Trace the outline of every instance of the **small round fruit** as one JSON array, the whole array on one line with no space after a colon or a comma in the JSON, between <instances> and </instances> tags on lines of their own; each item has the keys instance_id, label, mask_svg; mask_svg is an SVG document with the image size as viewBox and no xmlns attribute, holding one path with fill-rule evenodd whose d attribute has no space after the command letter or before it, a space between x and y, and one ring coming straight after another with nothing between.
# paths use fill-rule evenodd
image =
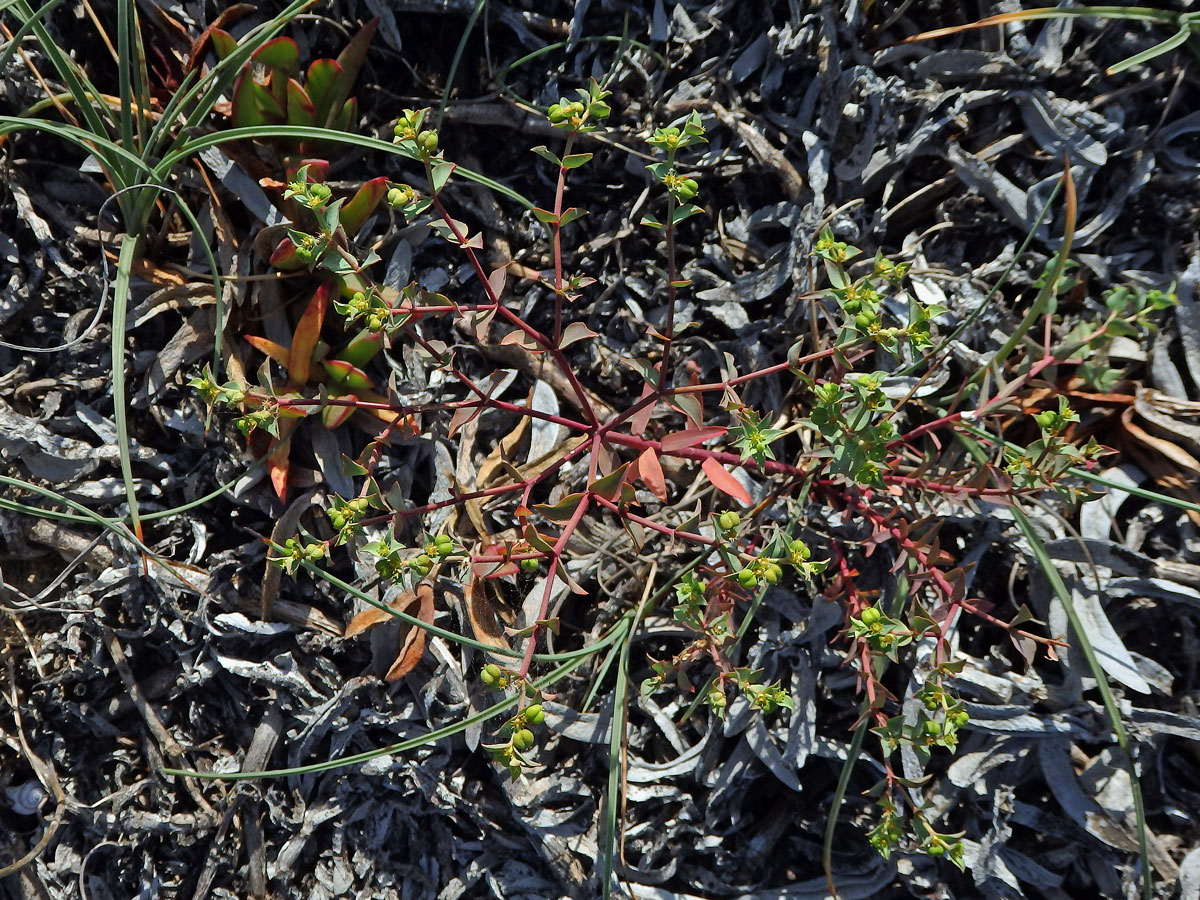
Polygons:
<instances>
[{"instance_id":1,"label":"small round fruit","mask_svg":"<svg viewBox=\"0 0 1200 900\"><path fill-rule=\"evenodd\" d=\"M534 744L536 739L534 733L528 729L521 729L514 734L513 739L514 746L519 750L529 750Z\"/></svg>"},{"instance_id":2,"label":"small round fruit","mask_svg":"<svg viewBox=\"0 0 1200 900\"><path fill-rule=\"evenodd\" d=\"M490 664L481 669L480 678L485 684L491 685L496 683L503 673L500 667L494 664Z\"/></svg>"},{"instance_id":3,"label":"small round fruit","mask_svg":"<svg viewBox=\"0 0 1200 900\"><path fill-rule=\"evenodd\" d=\"M860 617L862 622L866 625L872 625L880 621L881 617L880 611L874 607L869 607L863 611Z\"/></svg>"},{"instance_id":4,"label":"small round fruit","mask_svg":"<svg viewBox=\"0 0 1200 900\"><path fill-rule=\"evenodd\" d=\"M533 704L524 709L524 715L527 722L534 725L540 724L544 721L545 715L541 704Z\"/></svg>"},{"instance_id":5,"label":"small round fruit","mask_svg":"<svg viewBox=\"0 0 1200 900\"><path fill-rule=\"evenodd\" d=\"M755 573L748 569L744 569L737 573L737 580L741 586L748 588L752 588L757 585L758 579Z\"/></svg>"},{"instance_id":6,"label":"small round fruit","mask_svg":"<svg viewBox=\"0 0 1200 900\"><path fill-rule=\"evenodd\" d=\"M540 561L534 558L521 559L519 563L521 570L527 573L534 573L538 571L540 567Z\"/></svg>"}]
</instances>

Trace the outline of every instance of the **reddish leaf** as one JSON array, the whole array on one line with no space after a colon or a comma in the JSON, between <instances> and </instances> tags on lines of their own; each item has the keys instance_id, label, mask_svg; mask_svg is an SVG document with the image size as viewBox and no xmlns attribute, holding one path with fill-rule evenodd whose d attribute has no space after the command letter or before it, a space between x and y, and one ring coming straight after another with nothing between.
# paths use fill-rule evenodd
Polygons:
<instances>
[{"instance_id":1,"label":"reddish leaf","mask_svg":"<svg viewBox=\"0 0 1200 900\"><path fill-rule=\"evenodd\" d=\"M751 505L752 501L750 495L737 479L718 462L709 456L702 463L702 470L715 487L746 506Z\"/></svg>"},{"instance_id":2,"label":"reddish leaf","mask_svg":"<svg viewBox=\"0 0 1200 900\"><path fill-rule=\"evenodd\" d=\"M230 33L220 28L213 28L209 33L213 50L218 59L224 59L233 53L237 47L237 42ZM201 42L204 40L202 35Z\"/></svg>"},{"instance_id":3,"label":"reddish leaf","mask_svg":"<svg viewBox=\"0 0 1200 900\"><path fill-rule=\"evenodd\" d=\"M357 77L365 58L370 44L374 36L379 23L379 17L367 21L356 35L350 40L337 57L337 61L344 71L347 82L351 85ZM349 96L348 92L342 100Z\"/></svg>"},{"instance_id":4,"label":"reddish leaf","mask_svg":"<svg viewBox=\"0 0 1200 900\"><path fill-rule=\"evenodd\" d=\"M402 640L399 654L385 676L385 681L389 682L399 680L413 670L419 662L424 653L427 635L426 629L414 624L410 624ZM433 586L427 583L420 583L417 588L417 596L420 604L415 616L423 623L433 625L434 611Z\"/></svg>"},{"instance_id":5,"label":"reddish leaf","mask_svg":"<svg viewBox=\"0 0 1200 900\"><path fill-rule=\"evenodd\" d=\"M245 340L268 357L286 368L289 361L290 353L288 349L277 343L266 338L253 335L246 335Z\"/></svg>"},{"instance_id":6,"label":"reddish leaf","mask_svg":"<svg viewBox=\"0 0 1200 900\"><path fill-rule=\"evenodd\" d=\"M645 432L657 403L648 403L630 419L630 434L636 437L642 436ZM645 401L656 389L647 381L643 386L638 402Z\"/></svg>"},{"instance_id":7,"label":"reddish leaf","mask_svg":"<svg viewBox=\"0 0 1200 900\"><path fill-rule=\"evenodd\" d=\"M266 463L272 484L277 495L281 500L286 502L288 476L290 465L291 435L290 428L286 435L273 442L268 454ZM281 425L281 435L283 434Z\"/></svg>"},{"instance_id":8,"label":"reddish leaf","mask_svg":"<svg viewBox=\"0 0 1200 900\"><path fill-rule=\"evenodd\" d=\"M371 380L362 370L343 360L325 360L320 363L331 380L341 387L354 391L369 389L374 385ZM390 418L394 418L394 414L390 414Z\"/></svg>"},{"instance_id":9,"label":"reddish leaf","mask_svg":"<svg viewBox=\"0 0 1200 900\"><path fill-rule=\"evenodd\" d=\"M351 238L356 235L387 191L388 177L381 176L364 183L350 200L340 209L340 223Z\"/></svg>"},{"instance_id":10,"label":"reddish leaf","mask_svg":"<svg viewBox=\"0 0 1200 900\"><path fill-rule=\"evenodd\" d=\"M638 472L641 481L658 499L665 502L668 497L665 477L657 453L651 448L647 448L637 459Z\"/></svg>"},{"instance_id":11,"label":"reddish leaf","mask_svg":"<svg viewBox=\"0 0 1200 900\"><path fill-rule=\"evenodd\" d=\"M559 349L564 348L577 341L598 336L595 332L591 331L586 325L581 322L571 322L563 331L562 336L559 342Z\"/></svg>"},{"instance_id":12,"label":"reddish leaf","mask_svg":"<svg viewBox=\"0 0 1200 900\"><path fill-rule=\"evenodd\" d=\"M305 263L300 260L296 254L296 247L290 238L285 237L281 240L272 253L269 259L269 265L281 271L294 271L305 267Z\"/></svg>"},{"instance_id":13,"label":"reddish leaf","mask_svg":"<svg viewBox=\"0 0 1200 900\"><path fill-rule=\"evenodd\" d=\"M318 342L331 290L331 283L327 282L317 289L297 324L293 335L287 368L291 383L298 387L303 387L309 379L314 349Z\"/></svg>"},{"instance_id":14,"label":"reddish leaf","mask_svg":"<svg viewBox=\"0 0 1200 900\"><path fill-rule=\"evenodd\" d=\"M286 171L286 176L289 181L295 180L301 167L307 166L307 178L310 183L321 183L327 180L329 165L329 161L324 159L310 158L304 158L297 164L289 166Z\"/></svg>"},{"instance_id":15,"label":"reddish leaf","mask_svg":"<svg viewBox=\"0 0 1200 900\"><path fill-rule=\"evenodd\" d=\"M298 81L293 78L288 78L286 86L286 104L287 108L286 119L288 125L311 127L316 125L315 108L308 94Z\"/></svg>"},{"instance_id":16,"label":"reddish leaf","mask_svg":"<svg viewBox=\"0 0 1200 900\"><path fill-rule=\"evenodd\" d=\"M318 59L311 64L308 70L306 82L306 90L313 104L317 122L322 124L329 121L331 106L335 84L342 75L344 69L333 59Z\"/></svg>"},{"instance_id":17,"label":"reddish leaf","mask_svg":"<svg viewBox=\"0 0 1200 900\"><path fill-rule=\"evenodd\" d=\"M724 435L727 429L721 426L711 426L702 428L690 429L665 435L660 442L663 453L672 453L684 449L700 445L711 439Z\"/></svg>"},{"instance_id":18,"label":"reddish leaf","mask_svg":"<svg viewBox=\"0 0 1200 900\"><path fill-rule=\"evenodd\" d=\"M506 283L507 269L506 265L492 270L487 279L493 297L498 299L502 297Z\"/></svg>"},{"instance_id":19,"label":"reddish leaf","mask_svg":"<svg viewBox=\"0 0 1200 900\"><path fill-rule=\"evenodd\" d=\"M290 76L298 75L300 67L298 46L294 40L288 37L276 37L262 44L252 55L253 60L266 66L280 70Z\"/></svg>"},{"instance_id":20,"label":"reddish leaf","mask_svg":"<svg viewBox=\"0 0 1200 900\"><path fill-rule=\"evenodd\" d=\"M353 414L356 410L355 405L328 405L322 411L322 421L326 428L333 429L345 423ZM345 401L352 401L356 399L352 394L330 398Z\"/></svg>"}]
</instances>

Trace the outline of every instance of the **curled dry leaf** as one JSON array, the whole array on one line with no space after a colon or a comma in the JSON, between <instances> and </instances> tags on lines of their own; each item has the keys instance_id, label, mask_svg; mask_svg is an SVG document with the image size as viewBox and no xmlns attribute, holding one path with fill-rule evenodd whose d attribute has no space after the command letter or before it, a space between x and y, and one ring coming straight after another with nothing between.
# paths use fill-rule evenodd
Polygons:
<instances>
[{"instance_id":1,"label":"curled dry leaf","mask_svg":"<svg viewBox=\"0 0 1200 900\"><path fill-rule=\"evenodd\" d=\"M412 623L404 623L400 641L400 650L385 676L385 680L389 682L399 680L414 669L423 655L426 643L426 629ZM432 624L434 616L434 598L432 584L420 583L416 590L402 593L389 605L392 609L414 615L421 623ZM344 637L352 637L362 633L372 627L396 619L387 609L371 607L356 615L347 625L344 633Z\"/></svg>"}]
</instances>

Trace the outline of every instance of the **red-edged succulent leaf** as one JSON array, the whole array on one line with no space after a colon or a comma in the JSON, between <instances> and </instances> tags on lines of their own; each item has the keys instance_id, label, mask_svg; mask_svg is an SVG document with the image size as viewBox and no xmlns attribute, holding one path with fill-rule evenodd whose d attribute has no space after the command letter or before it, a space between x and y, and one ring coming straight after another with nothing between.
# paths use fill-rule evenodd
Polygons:
<instances>
[{"instance_id":1,"label":"red-edged succulent leaf","mask_svg":"<svg viewBox=\"0 0 1200 900\"><path fill-rule=\"evenodd\" d=\"M357 116L357 105L349 98L378 24L378 17L366 23L341 52L336 60L319 60L310 66L308 80L309 92L316 107L318 124L345 131ZM318 75L323 81L318 98L318 91L313 88L313 68L319 63L329 63L318 71Z\"/></svg>"},{"instance_id":2,"label":"red-edged succulent leaf","mask_svg":"<svg viewBox=\"0 0 1200 900\"><path fill-rule=\"evenodd\" d=\"M253 78L250 71L246 69L238 76L233 90L231 105L233 127L258 127L267 122L260 103L261 97L270 95Z\"/></svg>"},{"instance_id":3,"label":"red-edged succulent leaf","mask_svg":"<svg viewBox=\"0 0 1200 900\"><path fill-rule=\"evenodd\" d=\"M252 58L257 62L269 67L280 70L290 76L298 75L300 70L299 50L295 41L288 37L276 37L264 43L252 54Z\"/></svg>"},{"instance_id":4,"label":"red-edged succulent leaf","mask_svg":"<svg viewBox=\"0 0 1200 900\"><path fill-rule=\"evenodd\" d=\"M354 413L357 409L352 405L330 405L323 409L321 415L322 421L326 428L333 429L345 423ZM354 395L344 395L330 398L345 401L355 401Z\"/></svg>"},{"instance_id":5,"label":"red-edged succulent leaf","mask_svg":"<svg viewBox=\"0 0 1200 900\"><path fill-rule=\"evenodd\" d=\"M351 199L342 206L339 215L340 223L351 238L356 235L370 215L387 192L388 177L380 176L363 184Z\"/></svg>"},{"instance_id":6,"label":"red-edged succulent leaf","mask_svg":"<svg viewBox=\"0 0 1200 900\"><path fill-rule=\"evenodd\" d=\"M290 351L281 345L264 337L252 335L246 335L244 339L254 347L285 368L289 365Z\"/></svg>"},{"instance_id":7,"label":"red-edged succulent leaf","mask_svg":"<svg viewBox=\"0 0 1200 900\"><path fill-rule=\"evenodd\" d=\"M276 247L269 258L269 265L281 271L294 271L304 268L305 264L296 254L296 247L290 238L284 237Z\"/></svg>"},{"instance_id":8,"label":"red-edged succulent leaf","mask_svg":"<svg viewBox=\"0 0 1200 900\"><path fill-rule=\"evenodd\" d=\"M657 454L653 448L647 448L639 456L636 462L639 476L644 485L660 500L665 502L668 498L665 477Z\"/></svg>"},{"instance_id":9,"label":"red-edged succulent leaf","mask_svg":"<svg viewBox=\"0 0 1200 900\"><path fill-rule=\"evenodd\" d=\"M312 62L308 70L305 84L307 92L314 106L318 123L328 123L336 83L343 73L341 65L332 59L319 59Z\"/></svg>"},{"instance_id":10,"label":"red-edged succulent leaf","mask_svg":"<svg viewBox=\"0 0 1200 900\"><path fill-rule=\"evenodd\" d=\"M331 283L326 282L315 291L294 331L287 367L291 383L297 386L303 386L308 382L314 353L320 334L331 290Z\"/></svg>"},{"instance_id":11,"label":"red-edged succulent leaf","mask_svg":"<svg viewBox=\"0 0 1200 900\"><path fill-rule=\"evenodd\" d=\"M210 38L213 50L218 58L223 60L235 51L237 47L237 41L230 33L222 29L214 28L210 32Z\"/></svg>"},{"instance_id":12,"label":"red-edged succulent leaf","mask_svg":"<svg viewBox=\"0 0 1200 900\"><path fill-rule=\"evenodd\" d=\"M308 94L296 79L288 78L286 85L286 105L287 109L286 118L288 125L310 127L316 124L315 108Z\"/></svg>"},{"instance_id":13,"label":"red-edged succulent leaf","mask_svg":"<svg viewBox=\"0 0 1200 900\"><path fill-rule=\"evenodd\" d=\"M372 388L373 384L370 378L360 369L348 362L341 360L326 360L321 363L330 380L340 387L354 391L365 390Z\"/></svg>"},{"instance_id":14,"label":"red-edged succulent leaf","mask_svg":"<svg viewBox=\"0 0 1200 900\"><path fill-rule=\"evenodd\" d=\"M331 119L328 124L331 129L342 131L351 131L357 119L357 99L352 97L346 101Z\"/></svg>"},{"instance_id":15,"label":"red-edged succulent leaf","mask_svg":"<svg viewBox=\"0 0 1200 900\"><path fill-rule=\"evenodd\" d=\"M361 367L371 360L381 350L383 343L383 333L363 329L338 353L337 359L347 362L356 367Z\"/></svg>"},{"instance_id":16,"label":"red-edged succulent leaf","mask_svg":"<svg viewBox=\"0 0 1200 900\"><path fill-rule=\"evenodd\" d=\"M290 457L292 433L300 420L290 420L280 422L280 437L272 441L266 457L266 464L271 482L277 495L281 500L286 501L288 477L290 468Z\"/></svg>"},{"instance_id":17,"label":"red-edged succulent leaf","mask_svg":"<svg viewBox=\"0 0 1200 900\"><path fill-rule=\"evenodd\" d=\"M288 181L295 180L301 167L308 166L307 177L310 183L321 183L327 180L330 162L328 160L316 158L303 158L298 163L287 166L286 175Z\"/></svg>"},{"instance_id":18,"label":"red-edged succulent leaf","mask_svg":"<svg viewBox=\"0 0 1200 900\"><path fill-rule=\"evenodd\" d=\"M748 507L752 502L750 495L738 480L716 460L710 457L702 461L702 470L716 488Z\"/></svg>"},{"instance_id":19,"label":"red-edged succulent leaf","mask_svg":"<svg viewBox=\"0 0 1200 900\"><path fill-rule=\"evenodd\" d=\"M337 61L343 70L347 85L346 93L340 98L342 102L349 97L349 93L366 57L369 46L374 36L379 23L379 17L367 21L356 35L350 40L337 57Z\"/></svg>"},{"instance_id":20,"label":"red-edged succulent leaf","mask_svg":"<svg viewBox=\"0 0 1200 900\"><path fill-rule=\"evenodd\" d=\"M669 453L696 446L714 438L724 435L727 429L720 426L709 426L709 427L689 429L665 435L660 441L662 452Z\"/></svg>"}]
</instances>

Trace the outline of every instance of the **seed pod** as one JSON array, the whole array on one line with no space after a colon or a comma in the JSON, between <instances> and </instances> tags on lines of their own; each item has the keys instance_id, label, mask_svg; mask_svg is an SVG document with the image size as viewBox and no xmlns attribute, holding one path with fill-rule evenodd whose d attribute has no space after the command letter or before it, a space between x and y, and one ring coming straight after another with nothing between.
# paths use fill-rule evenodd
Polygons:
<instances>
[{"instance_id":1,"label":"seed pod","mask_svg":"<svg viewBox=\"0 0 1200 900\"><path fill-rule=\"evenodd\" d=\"M754 572L748 569L744 569L737 573L737 580L741 586L748 588L752 588L757 585L758 579Z\"/></svg>"},{"instance_id":2,"label":"seed pod","mask_svg":"<svg viewBox=\"0 0 1200 900\"><path fill-rule=\"evenodd\" d=\"M534 733L528 729L521 729L514 734L513 739L514 746L519 750L529 750L534 744L536 739Z\"/></svg>"},{"instance_id":3,"label":"seed pod","mask_svg":"<svg viewBox=\"0 0 1200 900\"><path fill-rule=\"evenodd\" d=\"M872 625L880 621L881 617L880 611L874 607L869 607L861 612L860 619L866 625Z\"/></svg>"},{"instance_id":4,"label":"seed pod","mask_svg":"<svg viewBox=\"0 0 1200 900\"><path fill-rule=\"evenodd\" d=\"M545 715L541 704L532 704L525 709L524 714L526 721L531 724L537 725L544 721Z\"/></svg>"}]
</instances>

